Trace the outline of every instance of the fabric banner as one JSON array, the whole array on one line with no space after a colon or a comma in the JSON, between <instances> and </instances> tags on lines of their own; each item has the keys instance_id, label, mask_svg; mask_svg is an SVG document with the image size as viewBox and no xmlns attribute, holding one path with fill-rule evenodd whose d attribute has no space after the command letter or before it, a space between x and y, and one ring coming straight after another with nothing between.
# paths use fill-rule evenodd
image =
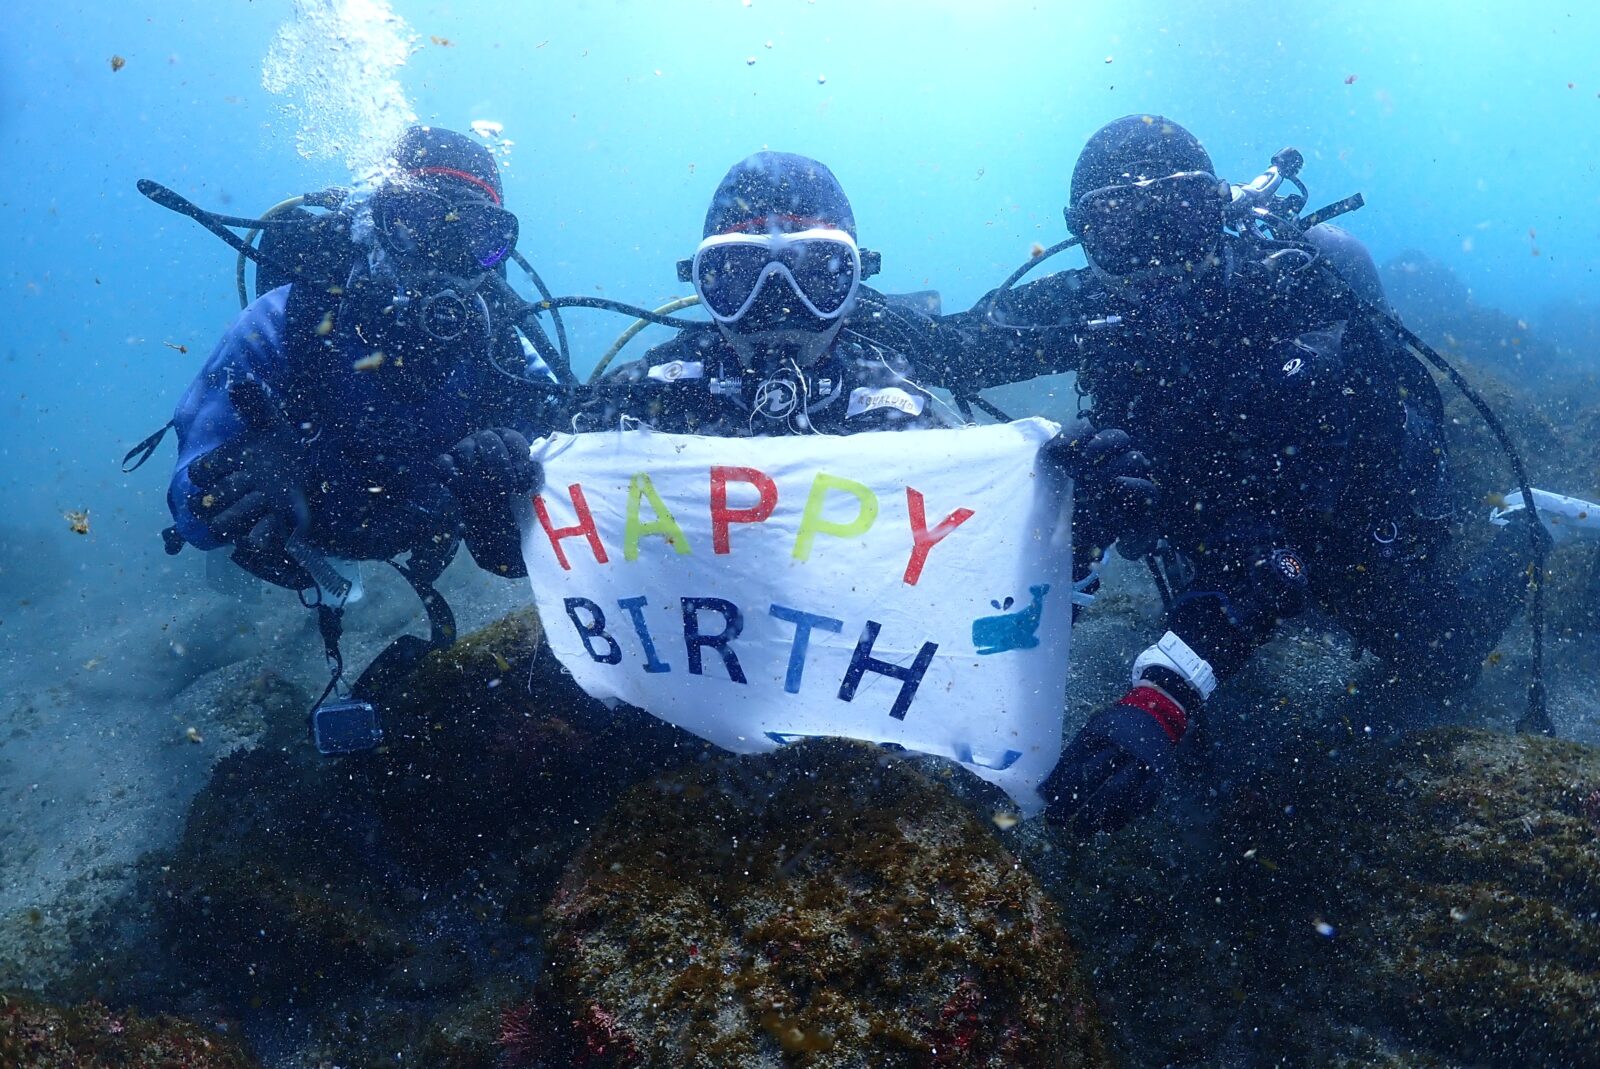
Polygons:
<instances>
[{"instance_id":1,"label":"fabric banner","mask_svg":"<svg viewBox=\"0 0 1600 1069\"><path fill-rule=\"evenodd\" d=\"M524 557L552 650L586 691L600 699L625 701L733 752L761 752L811 735L849 737L951 758L1006 791L1026 813L1041 808L1036 788L1059 758L1071 631L1070 490L1036 471L1037 451L1059 428L1045 419L960 429L735 439L626 430L551 436L533 444L546 476L541 492L520 503Z\"/></svg>"}]
</instances>

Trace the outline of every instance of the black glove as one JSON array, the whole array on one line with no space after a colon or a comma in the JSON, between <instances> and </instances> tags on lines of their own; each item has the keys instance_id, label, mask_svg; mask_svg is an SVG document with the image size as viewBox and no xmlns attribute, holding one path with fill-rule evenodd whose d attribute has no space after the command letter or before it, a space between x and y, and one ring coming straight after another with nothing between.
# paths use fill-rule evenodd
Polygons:
<instances>
[{"instance_id":1,"label":"black glove","mask_svg":"<svg viewBox=\"0 0 1600 1069\"><path fill-rule=\"evenodd\" d=\"M1094 555L1116 541L1124 556L1135 558L1148 552L1157 537L1156 510L1161 496L1158 487L1149 477L1152 465L1124 431L1113 429L1096 430L1086 421L1080 420L1064 429L1040 450L1043 464L1074 481L1073 543L1089 548Z\"/></svg>"},{"instance_id":2,"label":"black glove","mask_svg":"<svg viewBox=\"0 0 1600 1069\"><path fill-rule=\"evenodd\" d=\"M1068 826L1081 835L1101 830L1114 831L1153 807L1171 769L1174 752L1188 725L1182 707L1160 691L1138 685L1118 702L1090 717L1041 788L1047 804L1046 818Z\"/></svg>"},{"instance_id":3,"label":"black glove","mask_svg":"<svg viewBox=\"0 0 1600 1069\"><path fill-rule=\"evenodd\" d=\"M508 428L493 428L479 431L463 439L437 461L445 486L467 509L475 511L491 509L504 503L510 496L531 493L540 485L542 478L540 466L531 458L529 443L519 432Z\"/></svg>"},{"instance_id":4,"label":"black glove","mask_svg":"<svg viewBox=\"0 0 1600 1069\"><path fill-rule=\"evenodd\" d=\"M274 584L301 590L313 585L310 575L291 558L284 547L298 526L303 526L306 509L304 497L299 490L291 456L280 435L272 431L257 431L217 447L191 462L187 471L193 490L186 501L190 512L207 527L214 538L235 547L232 559L242 568Z\"/></svg>"},{"instance_id":5,"label":"black glove","mask_svg":"<svg viewBox=\"0 0 1600 1069\"><path fill-rule=\"evenodd\" d=\"M532 494L542 486L542 467L531 458L527 440L517 431L507 428L494 428L474 433L460 441L449 453L439 458L438 466L445 485L462 505L464 541L478 566L507 578L526 575L521 553L520 533L508 502L513 495Z\"/></svg>"}]
</instances>

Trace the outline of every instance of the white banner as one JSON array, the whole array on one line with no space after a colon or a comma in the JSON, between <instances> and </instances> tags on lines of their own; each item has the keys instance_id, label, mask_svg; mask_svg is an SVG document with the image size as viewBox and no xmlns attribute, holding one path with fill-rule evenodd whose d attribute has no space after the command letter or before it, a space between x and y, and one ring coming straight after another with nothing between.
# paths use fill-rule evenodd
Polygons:
<instances>
[{"instance_id":1,"label":"white banner","mask_svg":"<svg viewBox=\"0 0 1600 1069\"><path fill-rule=\"evenodd\" d=\"M1070 495L1034 469L1038 450L1059 428L1040 418L962 429L734 439L629 430L553 436L533 444L545 476L543 491L521 504L524 557L549 644L584 689L600 699L620 699L736 753L762 751L808 736L845 736L947 757L1002 788L1029 814L1041 807L1036 788L1059 758L1071 628Z\"/></svg>"}]
</instances>

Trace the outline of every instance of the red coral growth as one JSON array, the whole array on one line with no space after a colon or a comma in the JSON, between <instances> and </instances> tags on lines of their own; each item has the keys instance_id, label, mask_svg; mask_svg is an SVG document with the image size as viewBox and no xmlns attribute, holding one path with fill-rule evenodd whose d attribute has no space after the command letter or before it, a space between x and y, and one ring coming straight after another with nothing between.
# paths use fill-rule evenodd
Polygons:
<instances>
[{"instance_id":1,"label":"red coral growth","mask_svg":"<svg viewBox=\"0 0 1600 1069\"><path fill-rule=\"evenodd\" d=\"M934 1033L934 1056L932 1064L938 1066L964 1064L982 1030L983 1020L979 1011L984 1001L984 995L972 979L968 978L960 982L939 1011L939 1021Z\"/></svg>"},{"instance_id":2,"label":"red coral growth","mask_svg":"<svg viewBox=\"0 0 1600 1069\"><path fill-rule=\"evenodd\" d=\"M1584 814L1596 828L1600 832L1600 786L1589 793L1585 799L1580 803L1580 808Z\"/></svg>"},{"instance_id":3,"label":"red coral growth","mask_svg":"<svg viewBox=\"0 0 1600 1069\"><path fill-rule=\"evenodd\" d=\"M628 1066L640 1064L640 1057L631 1037L623 1026L618 1023L614 1015L595 1004L590 1004L573 1024L581 1049L578 1055L583 1065L594 1059L610 1066Z\"/></svg>"},{"instance_id":4,"label":"red coral growth","mask_svg":"<svg viewBox=\"0 0 1600 1069\"><path fill-rule=\"evenodd\" d=\"M542 1045L539 1040L541 1032L541 1016L535 1001L531 1000L510 1006L500 1015L498 1042L503 1050L506 1064L513 1069L535 1066Z\"/></svg>"}]
</instances>

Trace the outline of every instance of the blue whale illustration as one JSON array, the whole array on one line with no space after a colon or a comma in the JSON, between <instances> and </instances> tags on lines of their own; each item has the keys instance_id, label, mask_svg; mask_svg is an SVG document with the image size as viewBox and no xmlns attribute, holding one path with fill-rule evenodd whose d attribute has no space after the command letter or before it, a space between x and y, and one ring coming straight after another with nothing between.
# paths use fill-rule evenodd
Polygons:
<instances>
[{"instance_id":1,"label":"blue whale illustration","mask_svg":"<svg viewBox=\"0 0 1600 1069\"><path fill-rule=\"evenodd\" d=\"M983 655L1036 647L1039 643L1036 633L1041 620L1043 601L1050 588L1047 583L1029 587L1032 600L1028 606L1015 612L977 618L972 622L972 641L978 654Z\"/></svg>"}]
</instances>

